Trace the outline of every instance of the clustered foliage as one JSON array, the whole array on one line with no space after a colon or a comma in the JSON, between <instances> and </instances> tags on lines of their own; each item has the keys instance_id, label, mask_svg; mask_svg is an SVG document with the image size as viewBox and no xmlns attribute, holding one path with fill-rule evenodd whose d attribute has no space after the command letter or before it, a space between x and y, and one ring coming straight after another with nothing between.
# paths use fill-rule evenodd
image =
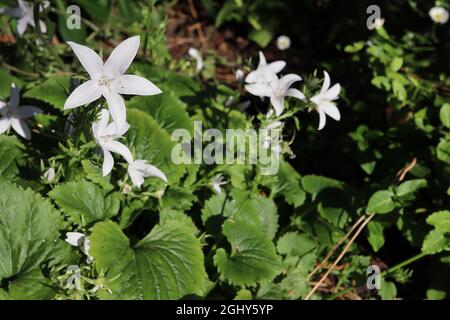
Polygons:
<instances>
[{"instance_id":1,"label":"clustered foliage","mask_svg":"<svg viewBox=\"0 0 450 320\"><path fill-rule=\"evenodd\" d=\"M436 4L448 8L447 2L395 1L380 5L385 25L370 31L366 27L368 1L358 1L350 8L342 1L237 1L194 1L203 23L250 40L239 59L228 61L210 47L188 50L180 60L171 58L166 38L169 11L186 9L170 1L82 0L72 1L81 7L81 30L67 28L67 1L57 0L48 4L36 0L24 31L24 21L0 12L0 101L8 102L20 90L20 100L11 111L1 107L0 129L9 127L0 136L0 299L179 299L185 297L240 299L287 299L320 298L449 298L450 291L450 65L449 24L434 23L427 12ZM125 96L127 131L115 137L129 149L134 159L144 160L154 168L136 185L128 164L118 156L111 173L102 170L103 157L92 125L109 106L105 97L76 109L65 109L69 95L90 78L66 42L84 44L105 58L124 40L136 35L140 37L140 50L127 72L152 81L163 93L147 96ZM175 142L170 138L175 129L185 129L194 135L194 120L202 121L204 129L282 128L281 161L276 175L263 175L259 164L174 164L171 157ZM311 290L333 263L320 264L334 246L364 217L367 225L318 290ZM264 59L269 63L285 59L287 66L268 76L273 80L256 84L247 77ZM366 289L367 267L378 264L383 272L379 291ZM246 74L227 82L217 76L219 66ZM275 45L275 36L288 34L293 46L281 52ZM0 0L0 7L18 7L15 0Z\"/></svg>"}]
</instances>

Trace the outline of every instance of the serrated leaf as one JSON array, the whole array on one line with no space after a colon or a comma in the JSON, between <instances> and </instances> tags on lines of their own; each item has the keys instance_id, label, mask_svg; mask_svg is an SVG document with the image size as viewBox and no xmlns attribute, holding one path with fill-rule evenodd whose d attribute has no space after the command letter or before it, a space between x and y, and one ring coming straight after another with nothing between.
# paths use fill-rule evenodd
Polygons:
<instances>
[{"instance_id":1,"label":"serrated leaf","mask_svg":"<svg viewBox=\"0 0 450 320\"><path fill-rule=\"evenodd\" d=\"M167 221L162 225L155 226L149 234L135 245L130 247L130 241L123 233L118 225L110 221L97 223L92 229L92 233L89 238L91 242L91 254L95 259L96 270L106 272L106 285L113 293L102 292L101 298L108 299L178 299L189 294L202 294L207 278L206 272L203 265L204 259L200 243L186 227L174 221Z\"/></svg>"},{"instance_id":2,"label":"serrated leaf","mask_svg":"<svg viewBox=\"0 0 450 320\"><path fill-rule=\"evenodd\" d=\"M413 193L422 188L425 188L427 185L427 181L424 179L415 179L413 180L405 181L398 186L396 190L396 196L401 197L411 193Z\"/></svg>"},{"instance_id":3,"label":"serrated leaf","mask_svg":"<svg viewBox=\"0 0 450 320\"><path fill-rule=\"evenodd\" d=\"M450 237L449 237L443 232L438 229L433 229L435 230L430 231L426 237L425 238L422 247L422 251L429 254L435 254L442 251L447 248L450 244Z\"/></svg>"},{"instance_id":4,"label":"serrated leaf","mask_svg":"<svg viewBox=\"0 0 450 320\"><path fill-rule=\"evenodd\" d=\"M39 195L28 189L24 190L8 183L0 183L0 279L13 278L17 280L40 267L40 265L50 257L54 248L55 244L59 238L59 232L62 222L62 217L53 207L49 201L44 199Z\"/></svg>"},{"instance_id":5,"label":"serrated leaf","mask_svg":"<svg viewBox=\"0 0 450 320\"><path fill-rule=\"evenodd\" d=\"M385 280L384 278L381 278L380 288L379 293L380 295L383 300L390 300L394 299L397 295L397 290L395 285L393 282Z\"/></svg>"},{"instance_id":6,"label":"serrated leaf","mask_svg":"<svg viewBox=\"0 0 450 320\"><path fill-rule=\"evenodd\" d=\"M231 253L227 254L225 250L221 248L217 250L214 256L214 263L217 267L221 277L221 279L237 285L253 285L260 281L273 279L279 272L281 267L280 262L280 257L276 254L274 245L262 231L257 227L247 222L241 221L234 221L228 220L223 225L223 232L231 246Z\"/></svg>"},{"instance_id":7,"label":"serrated leaf","mask_svg":"<svg viewBox=\"0 0 450 320\"><path fill-rule=\"evenodd\" d=\"M385 242L384 233L383 234L384 229L382 224L376 221L370 221L367 226L369 233L368 240L374 251L374 252L378 252L383 246Z\"/></svg>"},{"instance_id":8,"label":"serrated leaf","mask_svg":"<svg viewBox=\"0 0 450 320\"><path fill-rule=\"evenodd\" d=\"M304 234L300 234L296 232L288 232L283 235L277 242L277 249L280 254L284 255L288 255L303 256L312 252L314 252L318 245L316 242Z\"/></svg>"},{"instance_id":9,"label":"serrated leaf","mask_svg":"<svg viewBox=\"0 0 450 320\"><path fill-rule=\"evenodd\" d=\"M438 229L443 232L449 232L450 234L450 211L446 210L442 211L435 212L426 219L427 223L432 225L436 227Z\"/></svg>"},{"instance_id":10,"label":"serrated leaf","mask_svg":"<svg viewBox=\"0 0 450 320\"><path fill-rule=\"evenodd\" d=\"M367 207L366 212L370 214L374 213L381 214L385 214L390 212L395 208L395 204L393 200L393 193L390 191L386 190L382 190L374 193L370 198Z\"/></svg>"},{"instance_id":11,"label":"serrated leaf","mask_svg":"<svg viewBox=\"0 0 450 320\"><path fill-rule=\"evenodd\" d=\"M110 182L109 176L103 176L102 169L99 167L94 165L91 161L87 160L82 160L81 163L83 167L87 179L94 183L99 185L100 186L104 189L108 191L112 190L114 188L112 184Z\"/></svg>"},{"instance_id":12,"label":"serrated leaf","mask_svg":"<svg viewBox=\"0 0 450 320\"><path fill-rule=\"evenodd\" d=\"M24 97L37 99L48 103L58 109L63 111L64 104L68 97L69 87L69 77L53 77L32 88L25 93Z\"/></svg>"},{"instance_id":13,"label":"serrated leaf","mask_svg":"<svg viewBox=\"0 0 450 320\"><path fill-rule=\"evenodd\" d=\"M293 167L288 163L282 160L279 170L277 174L277 183L272 187L277 193L282 195L287 203L297 207L301 206L305 202L306 196L304 191L300 185L300 181L301 177Z\"/></svg>"},{"instance_id":14,"label":"serrated leaf","mask_svg":"<svg viewBox=\"0 0 450 320\"><path fill-rule=\"evenodd\" d=\"M93 183L83 180L82 181L70 182L57 186L48 194L58 205L63 211L66 214L70 217L72 221L80 226L86 226L94 222L101 221L113 217L118 213L120 205L119 196L115 193L109 193Z\"/></svg>"}]
</instances>

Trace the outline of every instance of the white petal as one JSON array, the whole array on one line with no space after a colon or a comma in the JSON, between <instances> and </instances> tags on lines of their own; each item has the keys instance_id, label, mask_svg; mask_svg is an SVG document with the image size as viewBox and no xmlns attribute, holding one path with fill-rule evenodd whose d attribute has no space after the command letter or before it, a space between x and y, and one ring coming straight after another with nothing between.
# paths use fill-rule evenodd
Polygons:
<instances>
[{"instance_id":1,"label":"white petal","mask_svg":"<svg viewBox=\"0 0 450 320\"><path fill-rule=\"evenodd\" d=\"M30 140L31 138L31 133L29 128L27 124L22 120L14 118L11 119L11 124L14 130L21 136L26 139Z\"/></svg>"},{"instance_id":2,"label":"white petal","mask_svg":"<svg viewBox=\"0 0 450 320\"><path fill-rule=\"evenodd\" d=\"M123 99L119 94L115 93L111 93L105 90L104 89L103 94L107 101L109 108L110 113L114 122L116 128L116 132L118 133L123 131L123 127L126 125L126 112L125 103Z\"/></svg>"},{"instance_id":3,"label":"white petal","mask_svg":"<svg viewBox=\"0 0 450 320\"><path fill-rule=\"evenodd\" d=\"M284 99L282 98L277 98L273 96L271 96L270 99L270 101L273 107L274 107L275 113L277 117L281 115L283 113L284 107Z\"/></svg>"},{"instance_id":4,"label":"white petal","mask_svg":"<svg viewBox=\"0 0 450 320\"><path fill-rule=\"evenodd\" d=\"M109 151L104 148L102 149L103 153L103 157L104 157L102 168L103 176L107 176L111 171L113 167L114 163L114 161L113 157Z\"/></svg>"},{"instance_id":5,"label":"white petal","mask_svg":"<svg viewBox=\"0 0 450 320\"><path fill-rule=\"evenodd\" d=\"M341 89L340 84L336 84L324 93L322 95L323 98L329 100L336 100L339 96L340 91Z\"/></svg>"},{"instance_id":6,"label":"white petal","mask_svg":"<svg viewBox=\"0 0 450 320\"><path fill-rule=\"evenodd\" d=\"M268 65L267 64L267 63L266 59L264 55L260 50L259 52L259 61L258 68L264 66Z\"/></svg>"},{"instance_id":7,"label":"white petal","mask_svg":"<svg viewBox=\"0 0 450 320\"><path fill-rule=\"evenodd\" d=\"M137 53L139 48L140 42L140 36L135 36L125 40L121 43L113 50L105 64L105 73L112 75L119 75L124 74L131 64Z\"/></svg>"},{"instance_id":8,"label":"white petal","mask_svg":"<svg viewBox=\"0 0 450 320\"><path fill-rule=\"evenodd\" d=\"M218 184L213 183L212 186L212 188L217 195L221 195L222 191L220 185Z\"/></svg>"},{"instance_id":9,"label":"white petal","mask_svg":"<svg viewBox=\"0 0 450 320\"><path fill-rule=\"evenodd\" d=\"M96 123L95 121L92 125L92 128L94 136L94 137L98 138L106 129L109 121L110 115L108 110L106 109L102 109L100 112L100 117Z\"/></svg>"},{"instance_id":10,"label":"white petal","mask_svg":"<svg viewBox=\"0 0 450 320\"><path fill-rule=\"evenodd\" d=\"M322 111L319 107L317 110L319 114L319 125L318 130L322 130L324 127L326 123L326 116L324 111Z\"/></svg>"},{"instance_id":11,"label":"white petal","mask_svg":"<svg viewBox=\"0 0 450 320\"><path fill-rule=\"evenodd\" d=\"M267 130L271 130L279 127L283 125L283 122L279 121L277 121L270 123L266 128Z\"/></svg>"},{"instance_id":12,"label":"white petal","mask_svg":"<svg viewBox=\"0 0 450 320\"><path fill-rule=\"evenodd\" d=\"M154 166L149 164L146 164L145 168L146 176L151 176L160 178L162 180L167 183L167 178L165 175L161 170Z\"/></svg>"},{"instance_id":13,"label":"white petal","mask_svg":"<svg viewBox=\"0 0 450 320\"><path fill-rule=\"evenodd\" d=\"M21 106L18 108L14 109L14 114L17 118L22 119L33 117L34 115L42 113L43 111L39 108L32 106Z\"/></svg>"},{"instance_id":14,"label":"white petal","mask_svg":"<svg viewBox=\"0 0 450 320\"><path fill-rule=\"evenodd\" d=\"M8 130L10 128L11 124L10 119L5 117L4 117L0 119L0 134L2 134Z\"/></svg>"},{"instance_id":15,"label":"white petal","mask_svg":"<svg viewBox=\"0 0 450 320\"><path fill-rule=\"evenodd\" d=\"M28 19L25 17L20 19L19 19L17 23L17 31L18 35L22 36L25 32L27 28L28 23Z\"/></svg>"},{"instance_id":16,"label":"white petal","mask_svg":"<svg viewBox=\"0 0 450 320\"><path fill-rule=\"evenodd\" d=\"M286 64L286 62L281 60L277 61L275 61L271 63L267 66L272 72L276 74L278 73L285 68Z\"/></svg>"},{"instance_id":17,"label":"white petal","mask_svg":"<svg viewBox=\"0 0 450 320\"><path fill-rule=\"evenodd\" d=\"M322 94L326 92L330 86L330 79L329 75L327 71L324 71L324 80L320 93Z\"/></svg>"},{"instance_id":18,"label":"white petal","mask_svg":"<svg viewBox=\"0 0 450 320\"><path fill-rule=\"evenodd\" d=\"M269 97L272 93L272 89L269 85L254 83L256 84L251 84L245 85L245 89L250 93L253 95L263 97Z\"/></svg>"},{"instance_id":19,"label":"white petal","mask_svg":"<svg viewBox=\"0 0 450 320\"><path fill-rule=\"evenodd\" d=\"M121 128L118 132L114 122L111 122L106 128L103 133L105 135L118 137L122 137L128 130L130 128L130 124L129 123L125 123L125 125L121 127Z\"/></svg>"},{"instance_id":20,"label":"white petal","mask_svg":"<svg viewBox=\"0 0 450 320\"><path fill-rule=\"evenodd\" d=\"M41 20L39 21L40 27L41 32L45 34L46 32L47 34L47 27L43 21Z\"/></svg>"},{"instance_id":21,"label":"white petal","mask_svg":"<svg viewBox=\"0 0 450 320\"><path fill-rule=\"evenodd\" d=\"M86 237L83 233L75 232L67 232L65 241L73 246L80 246L84 241L84 240Z\"/></svg>"},{"instance_id":22,"label":"white petal","mask_svg":"<svg viewBox=\"0 0 450 320\"><path fill-rule=\"evenodd\" d=\"M298 75L296 74L288 74L279 79L279 84L280 88L284 91L287 91L292 85L294 83L303 79Z\"/></svg>"},{"instance_id":23,"label":"white petal","mask_svg":"<svg viewBox=\"0 0 450 320\"><path fill-rule=\"evenodd\" d=\"M339 111L335 104L331 102L323 102L321 105L321 109L329 116L337 121L339 121L341 116Z\"/></svg>"},{"instance_id":24,"label":"white petal","mask_svg":"<svg viewBox=\"0 0 450 320\"><path fill-rule=\"evenodd\" d=\"M133 170L129 170L128 172L134 186L138 187L139 189L144 182L144 178L141 172L139 171Z\"/></svg>"},{"instance_id":25,"label":"white petal","mask_svg":"<svg viewBox=\"0 0 450 320\"><path fill-rule=\"evenodd\" d=\"M9 108L15 108L19 105L20 97L20 91L16 86L14 83L11 86L10 98L9 103Z\"/></svg>"},{"instance_id":26,"label":"white petal","mask_svg":"<svg viewBox=\"0 0 450 320\"><path fill-rule=\"evenodd\" d=\"M250 72L249 72L245 79L245 82L248 83L255 83L257 80L258 75L258 71L252 71Z\"/></svg>"},{"instance_id":27,"label":"white petal","mask_svg":"<svg viewBox=\"0 0 450 320\"><path fill-rule=\"evenodd\" d=\"M68 41L67 43L69 44L79 60L92 79L96 79L102 75L103 69L103 62L99 56L93 50L88 47L72 42Z\"/></svg>"},{"instance_id":28,"label":"white petal","mask_svg":"<svg viewBox=\"0 0 450 320\"><path fill-rule=\"evenodd\" d=\"M121 155L128 163L132 163L133 159L130 150L123 144L117 141L109 141L103 145L103 148L111 152L117 153Z\"/></svg>"},{"instance_id":29,"label":"white petal","mask_svg":"<svg viewBox=\"0 0 450 320\"><path fill-rule=\"evenodd\" d=\"M8 16L16 18L21 18L23 15L22 10L19 8L12 8L6 7L8 8L4 8L0 9L0 13L2 13Z\"/></svg>"},{"instance_id":30,"label":"white petal","mask_svg":"<svg viewBox=\"0 0 450 320\"><path fill-rule=\"evenodd\" d=\"M89 80L79 86L73 91L65 102L64 109L70 109L74 108L91 103L91 102L95 101L101 97L101 91L98 84L95 80Z\"/></svg>"},{"instance_id":31,"label":"white petal","mask_svg":"<svg viewBox=\"0 0 450 320\"><path fill-rule=\"evenodd\" d=\"M286 96L294 97L301 100L305 100L305 96L301 91L297 89L291 88L292 89L288 89L286 93Z\"/></svg>"},{"instance_id":32,"label":"white petal","mask_svg":"<svg viewBox=\"0 0 450 320\"><path fill-rule=\"evenodd\" d=\"M162 91L151 82L148 80L142 77L134 75L121 75L115 79L112 83L113 88L116 92L120 94L133 95L141 95L145 96L154 95L162 93Z\"/></svg>"}]
</instances>

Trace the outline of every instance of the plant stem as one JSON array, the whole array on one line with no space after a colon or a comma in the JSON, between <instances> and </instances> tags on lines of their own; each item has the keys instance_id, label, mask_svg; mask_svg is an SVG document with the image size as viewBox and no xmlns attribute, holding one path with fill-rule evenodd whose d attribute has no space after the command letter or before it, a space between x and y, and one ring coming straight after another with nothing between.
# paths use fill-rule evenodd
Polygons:
<instances>
[{"instance_id":1,"label":"plant stem","mask_svg":"<svg viewBox=\"0 0 450 320\"><path fill-rule=\"evenodd\" d=\"M422 252L418 254L386 270L381 273L381 276L385 276L398 270L422 258L428 255L429 254L425 253ZM354 289L363 285L365 284L358 284L360 285L356 286L349 287L326 298L326 300L333 300L349 292Z\"/></svg>"}]
</instances>

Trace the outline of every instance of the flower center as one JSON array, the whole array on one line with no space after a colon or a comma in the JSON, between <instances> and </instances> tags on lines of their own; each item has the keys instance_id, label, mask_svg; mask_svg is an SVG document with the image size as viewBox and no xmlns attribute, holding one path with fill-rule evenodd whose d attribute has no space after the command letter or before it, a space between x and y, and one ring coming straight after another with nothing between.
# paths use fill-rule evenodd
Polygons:
<instances>
[{"instance_id":1,"label":"flower center","mask_svg":"<svg viewBox=\"0 0 450 320\"><path fill-rule=\"evenodd\" d=\"M109 86L110 80L105 76L101 76L98 80L98 84L101 86Z\"/></svg>"}]
</instances>

